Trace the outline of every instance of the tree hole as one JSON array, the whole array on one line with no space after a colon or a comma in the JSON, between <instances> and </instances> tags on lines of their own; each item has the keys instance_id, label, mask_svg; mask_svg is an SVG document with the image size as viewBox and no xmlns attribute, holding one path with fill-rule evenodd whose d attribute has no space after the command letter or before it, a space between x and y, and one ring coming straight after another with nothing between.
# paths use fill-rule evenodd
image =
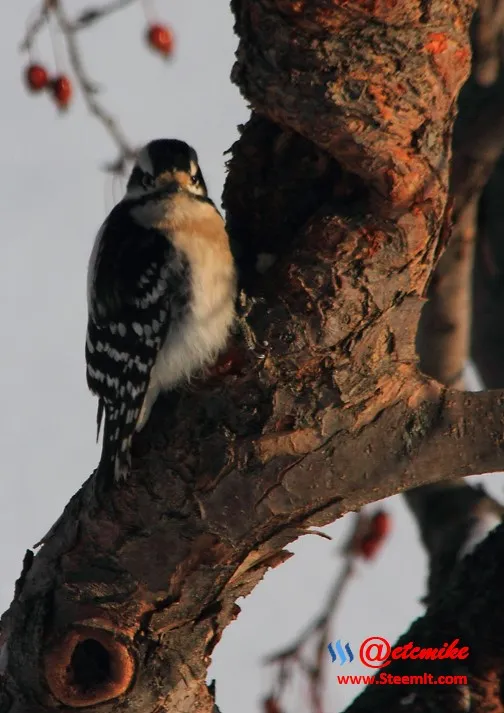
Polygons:
<instances>
[{"instance_id":1,"label":"tree hole","mask_svg":"<svg viewBox=\"0 0 504 713\"><path fill-rule=\"evenodd\" d=\"M84 692L102 685L110 681L111 677L111 664L109 652L101 643L93 639L85 639L77 644L72 655L69 670L73 677L73 682Z\"/></svg>"}]
</instances>

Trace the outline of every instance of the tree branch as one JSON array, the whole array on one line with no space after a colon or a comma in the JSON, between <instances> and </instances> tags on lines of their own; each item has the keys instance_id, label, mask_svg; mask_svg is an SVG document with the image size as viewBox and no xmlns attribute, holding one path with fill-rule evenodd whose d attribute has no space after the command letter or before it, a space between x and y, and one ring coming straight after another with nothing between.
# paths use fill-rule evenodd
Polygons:
<instances>
[{"instance_id":1,"label":"tree branch","mask_svg":"<svg viewBox=\"0 0 504 713\"><path fill-rule=\"evenodd\" d=\"M163 443L135 463L139 470L127 489L110 492L104 502L97 502L89 481L24 576L10 610L2 622L2 636L8 647L8 663L3 684L16 701L11 711L25 711L27 691L45 703L32 711L52 710L56 703L54 695L68 705L91 704L84 686L70 686L70 680L80 680L82 663L72 655L82 641L98 642L88 655L101 655L115 672L115 694L129 689L134 672L136 685L127 693L131 707L152 712L160 699L166 711L180 705L181 681L184 677L183 697L193 709L209 710L204 677L211 652L226 625L239 611L233 601L253 589L268 568L281 563L288 555L282 548L310 526L325 524L350 509L430 479L502 468L502 399L491 393L463 394L455 392L413 410L401 403L391 407L360 433L342 432L312 453L262 463L259 453L251 459L250 443L244 443L235 453L239 464L247 452L252 461L246 471L234 468L211 489L201 480L194 489L205 519L189 494L182 461L169 463ZM188 427L190 410L199 412L192 433L197 444L201 426L201 409L208 408L217 394L184 396L177 412L181 427ZM110 696L109 680L92 688L93 702ZM220 463L199 472L216 476ZM210 445L207 437L204 449L196 451L198 461ZM325 474L313 481L313 473Z\"/></svg>"},{"instance_id":2,"label":"tree branch","mask_svg":"<svg viewBox=\"0 0 504 713\"><path fill-rule=\"evenodd\" d=\"M119 154L116 160L106 165L106 170L118 174L124 174L129 161L134 160L137 150L128 140L116 118L108 112L103 103L97 97L99 90L96 84L88 75L78 43L77 36L78 31L94 24L98 21L130 5L138 0L115 0L100 8L86 8L75 21L71 21L68 17L62 0L42 0L39 10L28 26L26 34L21 44L21 50L30 52L32 48L36 37L49 21L52 14L65 41L69 62L79 86L88 111L101 123L117 147Z\"/></svg>"},{"instance_id":3,"label":"tree branch","mask_svg":"<svg viewBox=\"0 0 504 713\"><path fill-rule=\"evenodd\" d=\"M125 172L127 162L134 160L137 150L132 146L122 130L116 118L111 115L97 98L97 88L87 74L78 45L76 35L76 28L68 19L62 1L53 2L55 16L66 43L68 55L74 74L80 85L83 97L89 112L100 121L118 148L119 154L118 159L108 166L107 170L120 174ZM114 11L128 4L123 2L114 7Z\"/></svg>"}]
</instances>

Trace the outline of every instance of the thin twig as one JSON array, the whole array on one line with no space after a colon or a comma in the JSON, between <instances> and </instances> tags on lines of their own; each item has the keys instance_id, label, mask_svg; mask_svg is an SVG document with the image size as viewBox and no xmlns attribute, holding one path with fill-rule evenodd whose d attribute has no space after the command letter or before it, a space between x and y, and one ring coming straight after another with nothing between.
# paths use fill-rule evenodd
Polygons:
<instances>
[{"instance_id":1,"label":"thin twig","mask_svg":"<svg viewBox=\"0 0 504 713\"><path fill-rule=\"evenodd\" d=\"M281 694L290 676L291 669L297 664L308 677L312 707L312 713L322 713L322 697L324 665L326 660L327 646L330 640L330 624L340 602L345 589L355 572L355 556L350 553L346 555L345 565L343 571L339 573L330 591L322 611L303 631L290 646L268 657L266 663L280 663L280 669L276 687L276 698ZM314 662L308 662L303 656L301 650L311 639L314 639L316 648Z\"/></svg>"},{"instance_id":2,"label":"thin twig","mask_svg":"<svg viewBox=\"0 0 504 713\"><path fill-rule=\"evenodd\" d=\"M380 549L388 534L390 526L389 517L385 511L380 510L371 515L361 512L355 517L353 527L340 551L344 557L344 567L335 579L321 611L317 617L312 620L291 645L267 657L265 662L269 664L277 664L279 668L268 700L278 701L297 667L308 681L311 709L311 713L323 713L323 688L332 620L342 599L345 589L356 572L356 562L358 558L372 559ZM303 653L304 647L311 642L314 646L314 652L309 658Z\"/></svg>"},{"instance_id":3,"label":"thin twig","mask_svg":"<svg viewBox=\"0 0 504 713\"><path fill-rule=\"evenodd\" d=\"M279 664L279 669L272 690L271 697L276 700L280 698L296 666L301 670L308 680L312 713L323 713L323 675L325 668L327 649L330 639L330 625L346 587L355 573L356 550L355 545L361 538L363 529L368 521L366 516L359 514L355 521L354 527L346 545L343 549L345 560L344 568L337 576L329 592L324 606L318 616L313 619L294 641L291 645L267 657L265 662L269 664ZM313 660L309 660L303 655L302 650L312 640L315 645L315 652Z\"/></svg>"},{"instance_id":4,"label":"thin twig","mask_svg":"<svg viewBox=\"0 0 504 713\"><path fill-rule=\"evenodd\" d=\"M349 580L354 573L354 557L350 554L347 558L344 569L337 577L331 589L327 598L326 603L321 613L312 621L308 625L294 641L291 645L275 653L268 656L265 661L267 663L275 663L293 657L310 638L314 634L325 630L331 618Z\"/></svg>"},{"instance_id":5,"label":"thin twig","mask_svg":"<svg viewBox=\"0 0 504 713\"><path fill-rule=\"evenodd\" d=\"M21 49L27 51L31 49L35 38L48 20L51 11L65 42L70 64L77 82L80 87L86 106L91 115L98 119L114 142L118 149L119 155L115 161L106 165L105 169L113 174L124 175L128 161L134 160L137 151L131 144L114 116L110 114L97 97L99 91L95 82L91 80L85 67L77 39L77 30L89 25L95 21L126 7L138 0L114 0L103 8L85 10L76 21L72 22L67 16L61 0L43 0L38 13L28 27L26 35L21 45Z\"/></svg>"},{"instance_id":6,"label":"thin twig","mask_svg":"<svg viewBox=\"0 0 504 713\"><path fill-rule=\"evenodd\" d=\"M118 11L122 10L138 1L139 0L115 0L100 8L90 8L82 12L77 18L77 19L69 24L70 29L74 32L82 29L86 29L98 21L104 19Z\"/></svg>"},{"instance_id":7,"label":"thin twig","mask_svg":"<svg viewBox=\"0 0 504 713\"><path fill-rule=\"evenodd\" d=\"M50 3L43 1L38 12L34 16L32 22L28 22L26 34L20 45L20 51L30 51L33 46L35 38L45 24L49 15Z\"/></svg>"},{"instance_id":8,"label":"thin twig","mask_svg":"<svg viewBox=\"0 0 504 713\"><path fill-rule=\"evenodd\" d=\"M61 31L65 39L70 62L74 73L79 83L89 112L101 122L117 146L120 154L117 161L106 167L111 173L124 173L127 161L134 159L137 151L132 147L119 125L118 121L106 110L96 97L98 89L89 77L83 63L76 36L63 8L63 3L59 1L54 4L54 13Z\"/></svg>"}]
</instances>

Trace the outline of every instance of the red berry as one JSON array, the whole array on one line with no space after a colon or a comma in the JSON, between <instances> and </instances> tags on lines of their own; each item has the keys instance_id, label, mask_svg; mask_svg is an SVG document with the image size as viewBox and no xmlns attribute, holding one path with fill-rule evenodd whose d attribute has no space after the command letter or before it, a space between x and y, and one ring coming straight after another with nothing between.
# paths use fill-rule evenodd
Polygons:
<instances>
[{"instance_id":1,"label":"red berry","mask_svg":"<svg viewBox=\"0 0 504 713\"><path fill-rule=\"evenodd\" d=\"M263 701L263 707L264 713L282 713L282 712L276 699L272 695Z\"/></svg>"},{"instance_id":2,"label":"red berry","mask_svg":"<svg viewBox=\"0 0 504 713\"><path fill-rule=\"evenodd\" d=\"M52 80L51 85L52 93L55 101L59 108L66 109L68 106L72 97L72 85L69 78L65 75L60 75Z\"/></svg>"},{"instance_id":3,"label":"red berry","mask_svg":"<svg viewBox=\"0 0 504 713\"><path fill-rule=\"evenodd\" d=\"M28 89L31 91L36 92L40 91L48 85L49 79L47 71L42 65L36 64L30 64L25 71L25 77Z\"/></svg>"},{"instance_id":4,"label":"red berry","mask_svg":"<svg viewBox=\"0 0 504 713\"><path fill-rule=\"evenodd\" d=\"M358 550L358 554L359 554L366 559L373 559L382 545L382 541L372 535L366 535L361 541Z\"/></svg>"},{"instance_id":5,"label":"red berry","mask_svg":"<svg viewBox=\"0 0 504 713\"><path fill-rule=\"evenodd\" d=\"M229 349L220 355L212 369L216 376L219 375L234 374L236 375L242 373L245 367L246 359L244 350L237 347L229 347Z\"/></svg>"},{"instance_id":6,"label":"red berry","mask_svg":"<svg viewBox=\"0 0 504 713\"><path fill-rule=\"evenodd\" d=\"M371 519L370 528L371 531L375 537L385 538L389 534L391 527L391 522L390 517L388 513L384 511L377 511Z\"/></svg>"},{"instance_id":7,"label":"red berry","mask_svg":"<svg viewBox=\"0 0 504 713\"><path fill-rule=\"evenodd\" d=\"M173 34L167 26L159 24L148 26L147 33L147 41L153 49L167 56L171 55L173 53L174 43L174 39Z\"/></svg>"}]
</instances>

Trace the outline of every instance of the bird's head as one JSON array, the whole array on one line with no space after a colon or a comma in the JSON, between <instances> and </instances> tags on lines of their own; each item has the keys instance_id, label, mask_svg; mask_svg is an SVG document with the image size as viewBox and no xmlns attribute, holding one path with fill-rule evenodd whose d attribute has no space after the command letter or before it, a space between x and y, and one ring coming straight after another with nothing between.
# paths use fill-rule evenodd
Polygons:
<instances>
[{"instance_id":1,"label":"bird's head","mask_svg":"<svg viewBox=\"0 0 504 713\"><path fill-rule=\"evenodd\" d=\"M150 142L142 148L138 155L127 185L127 194L141 194L151 192L170 184L176 184L181 189L200 196L207 197L207 189L198 162L198 158L195 150L185 142L173 139L158 139Z\"/></svg>"}]
</instances>

